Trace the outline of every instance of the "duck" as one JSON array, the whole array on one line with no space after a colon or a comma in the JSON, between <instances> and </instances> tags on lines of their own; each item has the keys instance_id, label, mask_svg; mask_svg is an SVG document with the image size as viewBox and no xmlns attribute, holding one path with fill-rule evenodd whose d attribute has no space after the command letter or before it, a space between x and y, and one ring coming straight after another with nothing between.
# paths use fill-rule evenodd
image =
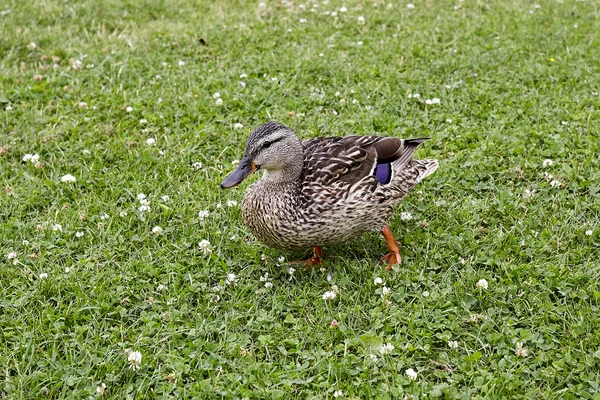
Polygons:
<instances>
[{"instance_id":1,"label":"duck","mask_svg":"<svg viewBox=\"0 0 600 400\"><path fill-rule=\"evenodd\" d=\"M417 160L412 157L418 146L430 138L405 139L383 136L363 136L317 137L302 141L290 128L273 120L255 128L248 137L243 156L235 170L225 177L221 184L222 189L235 187L258 170L263 170L263 176L248 187L240 204L243 221L258 240L269 247L288 251L313 250L313 256L305 260L293 261L289 265L320 266L325 256L323 247L344 243L372 231L381 232L390 252L380 258L387 270L402 262L400 245L394 236L388 222L400 202L425 178L438 169L438 160Z\"/></svg>"}]
</instances>

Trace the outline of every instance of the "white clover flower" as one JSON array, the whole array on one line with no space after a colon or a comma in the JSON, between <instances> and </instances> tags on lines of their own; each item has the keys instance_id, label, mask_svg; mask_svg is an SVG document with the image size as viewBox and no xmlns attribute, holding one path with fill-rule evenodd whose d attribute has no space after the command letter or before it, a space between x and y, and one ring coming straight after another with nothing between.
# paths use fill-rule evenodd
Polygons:
<instances>
[{"instance_id":1,"label":"white clover flower","mask_svg":"<svg viewBox=\"0 0 600 400\"><path fill-rule=\"evenodd\" d=\"M395 348L395 346L390 343L386 343L381 345L380 350L381 354L388 354L392 352Z\"/></svg>"},{"instance_id":2,"label":"white clover flower","mask_svg":"<svg viewBox=\"0 0 600 400\"><path fill-rule=\"evenodd\" d=\"M77 231L75 235L78 238L80 238L84 236L84 232L82 231Z\"/></svg>"},{"instance_id":3,"label":"white clover flower","mask_svg":"<svg viewBox=\"0 0 600 400\"><path fill-rule=\"evenodd\" d=\"M202 210L198 212L198 216L201 220L209 216L209 211L207 210Z\"/></svg>"},{"instance_id":4,"label":"white clover flower","mask_svg":"<svg viewBox=\"0 0 600 400\"><path fill-rule=\"evenodd\" d=\"M365 24L366 22L366 21L364 17L365 16L359 16L357 20L359 24Z\"/></svg>"},{"instance_id":5,"label":"white clover flower","mask_svg":"<svg viewBox=\"0 0 600 400\"><path fill-rule=\"evenodd\" d=\"M34 164L39 162L40 158L39 154L35 153L37 154L32 155L31 159L29 160Z\"/></svg>"},{"instance_id":6,"label":"white clover flower","mask_svg":"<svg viewBox=\"0 0 600 400\"><path fill-rule=\"evenodd\" d=\"M218 98L217 100L216 98L215 105L218 107L224 106L222 105L224 104L222 99L221 98Z\"/></svg>"},{"instance_id":7,"label":"white clover flower","mask_svg":"<svg viewBox=\"0 0 600 400\"><path fill-rule=\"evenodd\" d=\"M485 279L480 279L476 284L476 289L483 290L488 289L488 281Z\"/></svg>"},{"instance_id":8,"label":"white clover flower","mask_svg":"<svg viewBox=\"0 0 600 400\"><path fill-rule=\"evenodd\" d=\"M211 246L209 241L205 239L201 240L198 245L199 247L203 252L206 255L210 254L212 251Z\"/></svg>"},{"instance_id":9,"label":"white clover flower","mask_svg":"<svg viewBox=\"0 0 600 400\"><path fill-rule=\"evenodd\" d=\"M374 279L374 284L377 285L383 285L383 281L382 278L378 277Z\"/></svg>"},{"instance_id":10,"label":"white clover flower","mask_svg":"<svg viewBox=\"0 0 600 400\"><path fill-rule=\"evenodd\" d=\"M238 159L234 159L231 163L233 167L234 166L235 167L239 165L240 161Z\"/></svg>"},{"instance_id":11,"label":"white clover flower","mask_svg":"<svg viewBox=\"0 0 600 400\"><path fill-rule=\"evenodd\" d=\"M147 122L147 120L145 119L140 119L139 122L141 124L146 124Z\"/></svg>"},{"instance_id":12,"label":"white clover flower","mask_svg":"<svg viewBox=\"0 0 600 400\"><path fill-rule=\"evenodd\" d=\"M369 356L371 360L372 361L376 363L378 361L378 357L376 355L372 354L369 355Z\"/></svg>"},{"instance_id":13,"label":"white clover flower","mask_svg":"<svg viewBox=\"0 0 600 400\"><path fill-rule=\"evenodd\" d=\"M515 353L518 357L523 357L523 358L527 357L528 354L528 350L522 346L524 346L525 345L521 342L517 342L516 344L516 348Z\"/></svg>"},{"instance_id":14,"label":"white clover flower","mask_svg":"<svg viewBox=\"0 0 600 400\"><path fill-rule=\"evenodd\" d=\"M559 187L561 186L561 182L557 180L552 180L549 184L551 185L549 186L555 187Z\"/></svg>"},{"instance_id":15,"label":"white clover flower","mask_svg":"<svg viewBox=\"0 0 600 400\"><path fill-rule=\"evenodd\" d=\"M432 101L432 104L440 104L441 102L439 98L434 98L430 101Z\"/></svg>"},{"instance_id":16,"label":"white clover flower","mask_svg":"<svg viewBox=\"0 0 600 400\"><path fill-rule=\"evenodd\" d=\"M593 232L591 229L590 230L586 230L585 233L586 236L592 236Z\"/></svg>"},{"instance_id":17,"label":"white clover flower","mask_svg":"<svg viewBox=\"0 0 600 400\"><path fill-rule=\"evenodd\" d=\"M226 284L229 285L234 284L235 286L238 280L237 276L233 273L228 273L226 277Z\"/></svg>"},{"instance_id":18,"label":"white clover flower","mask_svg":"<svg viewBox=\"0 0 600 400\"><path fill-rule=\"evenodd\" d=\"M534 190L525 189L523 196L525 198L530 198L534 196L536 191Z\"/></svg>"},{"instance_id":19,"label":"white clover flower","mask_svg":"<svg viewBox=\"0 0 600 400\"><path fill-rule=\"evenodd\" d=\"M44 279L48 278L48 274L46 273L40 273L39 275L39 279Z\"/></svg>"},{"instance_id":20,"label":"white clover flower","mask_svg":"<svg viewBox=\"0 0 600 400\"><path fill-rule=\"evenodd\" d=\"M71 174L67 174L61 177L61 182L70 182L68 183L76 182L76 178L72 175Z\"/></svg>"},{"instance_id":21,"label":"white clover flower","mask_svg":"<svg viewBox=\"0 0 600 400\"><path fill-rule=\"evenodd\" d=\"M25 154L22 159L23 162L26 162L31 161L31 160L33 156L32 154Z\"/></svg>"},{"instance_id":22,"label":"white clover flower","mask_svg":"<svg viewBox=\"0 0 600 400\"><path fill-rule=\"evenodd\" d=\"M78 109L88 109L88 105L87 102L83 101L82 101L78 103L77 106Z\"/></svg>"},{"instance_id":23,"label":"white clover flower","mask_svg":"<svg viewBox=\"0 0 600 400\"><path fill-rule=\"evenodd\" d=\"M134 370L138 370L141 366L142 358L142 354L138 351L126 351L126 353L128 357L128 359L127 359L130 364L130 368Z\"/></svg>"},{"instance_id":24,"label":"white clover flower","mask_svg":"<svg viewBox=\"0 0 600 400\"><path fill-rule=\"evenodd\" d=\"M408 378L408 379L413 381L417 379L418 374L417 373L413 368L410 368L405 371L405 372Z\"/></svg>"},{"instance_id":25,"label":"white clover flower","mask_svg":"<svg viewBox=\"0 0 600 400\"><path fill-rule=\"evenodd\" d=\"M388 295L391 291L391 289L385 286L383 286L382 289L382 296L384 296Z\"/></svg>"},{"instance_id":26,"label":"white clover flower","mask_svg":"<svg viewBox=\"0 0 600 400\"><path fill-rule=\"evenodd\" d=\"M82 151L83 155L90 155L90 153L91 153L89 149L85 149Z\"/></svg>"},{"instance_id":27,"label":"white clover flower","mask_svg":"<svg viewBox=\"0 0 600 400\"><path fill-rule=\"evenodd\" d=\"M412 9L416 8L415 7L415 5L411 3L409 3L408 5L407 3L407 8Z\"/></svg>"},{"instance_id":28,"label":"white clover flower","mask_svg":"<svg viewBox=\"0 0 600 400\"><path fill-rule=\"evenodd\" d=\"M221 97L220 93L219 92L215 92L212 97L216 100L217 99Z\"/></svg>"},{"instance_id":29,"label":"white clover flower","mask_svg":"<svg viewBox=\"0 0 600 400\"><path fill-rule=\"evenodd\" d=\"M304 18L300 18L299 21L301 23L306 23L307 21L308 20Z\"/></svg>"},{"instance_id":30,"label":"white clover flower","mask_svg":"<svg viewBox=\"0 0 600 400\"><path fill-rule=\"evenodd\" d=\"M243 128L243 124L239 123L235 123L233 126L234 129L237 130L241 129Z\"/></svg>"},{"instance_id":31,"label":"white clover flower","mask_svg":"<svg viewBox=\"0 0 600 400\"><path fill-rule=\"evenodd\" d=\"M146 195L144 193L140 193L137 195L137 199L140 201L146 199Z\"/></svg>"},{"instance_id":32,"label":"white clover flower","mask_svg":"<svg viewBox=\"0 0 600 400\"><path fill-rule=\"evenodd\" d=\"M429 297L430 295L431 294L427 291L424 291L422 294L423 297Z\"/></svg>"},{"instance_id":33,"label":"white clover flower","mask_svg":"<svg viewBox=\"0 0 600 400\"><path fill-rule=\"evenodd\" d=\"M400 216L401 220L406 221L412 220L413 218L412 214L410 212L406 211L403 211Z\"/></svg>"},{"instance_id":34,"label":"white clover flower","mask_svg":"<svg viewBox=\"0 0 600 400\"><path fill-rule=\"evenodd\" d=\"M337 390L333 393L333 397L335 398L343 396L343 394L342 390Z\"/></svg>"},{"instance_id":35,"label":"white clover flower","mask_svg":"<svg viewBox=\"0 0 600 400\"><path fill-rule=\"evenodd\" d=\"M179 60L178 63L179 66L184 66L185 64L185 62L181 60Z\"/></svg>"},{"instance_id":36,"label":"white clover flower","mask_svg":"<svg viewBox=\"0 0 600 400\"><path fill-rule=\"evenodd\" d=\"M69 273L73 270L72 269L71 267L65 267L65 273Z\"/></svg>"},{"instance_id":37,"label":"white clover flower","mask_svg":"<svg viewBox=\"0 0 600 400\"><path fill-rule=\"evenodd\" d=\"M466 264L466 260L464 258L460 258L459 261L462 265Z\"/></svg>"},{"instance_id":38,"label":"white clover flower","mask_svg":"<svg viewBox=\"0 0 600 400\"><path fill-rule=\"evenodd\" d=\"M544 172L544 176L547 182L548 181L549 181L553 179L553 175L550 174L546 172Z\"/></svg>"},{"instance_id":39,"label":"white clover flower","mask_svg":"<svg viewBox=\"0 0 600 400\"><path fill-rule=\"evenodd\" d=\"M296 270L295 268L291 267L290 267L288 271L289 276L290 275L293 275Z\"/></svg>"},{"instance_id":40,"label":"white clover flower","mask_svg":"<svg viewBox=\"0 0 600 400\"><path fill-rule=\"evenodd\" d=\"M203 166L203 164L202 163L197 161L192 164L192 167L197 170L201 169Z\"/></svg>"},{"instance_id":41,"label":"white clover flower","mask_svg":"<svg viewBox=\"0 0 600 400\"><path fill-rule=\"evenodd\" d=\"M163 231L163 227L162 229L160 226L156 226L152 228L152 233L156 234L157 235L162 235Z\"/></svg>"},{"instance_id":42,"label":"white clover flower","mask_svg":"<svg viewBox=\"0 0 600 400\"><path fill-rule=\"evenodd\" d=\"M454 121L451 119L446 119L447 124L448 123L452 123Z\"/></svg>"},{"instance_id":43,"label":"white clover flower","mask_svg":"<svg viewBox=\"0 0 600 400\"><path fill-rule=\"evenodd\" d=\"M456 341L448 341L448 344L449 348L453 349L457 349L458 347L458 342Z\"/></svg>"},{"instance_id":44,"label":"white clover flower","mask_svg":"<svg viewBox=\"0 0 600 400\"><path fill-rule=\"evenodd\" d=\"M103 213L100 215L100 219L103 220L105 220L109 218L109 215L107 213Z\"/></svg>"},{"instance_id":45,"label":"white clover flower","mask_svg":"<svg viewBox=\"0 0 600 400\"><path fill-rule=\"evenodd\" d=\"M337 294L333 291L326 291L322 296L323 300L332 300L336 298Z\"/></svg>"},{"instance_id":46,"label":"white clover flower","mask_svg":"<svg viewBox=\"0 0 600 400\"><path fill-rule=\"evenodd\" d=\"M273 283L271 282L265 282L264 287L267 289L269 289L273 287Z\"/></svg>"},{"instance_id":47,"label":"white clover flower","mask_svg":"<svg viewBox=\"0 0 600 400\"><path fill-rule=\"evenodd\" d=\"M240 79L244 79L248 77L248 75L244 73L243 73L239 75Z\"/></svg>"},{"instance_id":48,"label":"white clover flower","mask_svg":"<svg viewBox=\"0 0 600 400\"><path fill-rule=\"evenodd\" d=\"M101 385L97 386L96 389L96 393L100 396L101 396L105 393L106 385L105 383L101 383Z\"/></svg>"},{"instance_id":49,"label":"white clover flower","mask_svg":"<svg viewBox=\"0 0 600 400\"><path fill-rule=\"evenodd\" d=\"M161 291L163 291L167 289L167 285L161 284L158 285L156 290L160 292Z\"/></svg>"},{"instance_id":50,"label":"white clover flower","mask_svg":"<svg viewBox=\"0 0 600 400\"><path fill-rule=\"evenodd\" d=\"M568 125L568 121L561 121L561 124L564 126Z\"/></svg>"},{"instance_id":51,"label":"white clover flower","mask_svg":"<svg viewBox=\"0 0 600 400\"><path fill-rule=\"evenodd\" d=\"M151 146L155 145L156 141L154 138L149 138L146 140L146 144L150 146Z\"/></svg>"},{"instance_id":52,"label":"white clover flower","mask_svg":"<svg viewBox=\"0 0 600 400\"><path fill-rule=\"evenodd\" d=\"M130 106L128 106L127 108L126 106L126 111L127 113L131 113L133 110L134 109Z\"/></svg>"},{"instance_id":53,"label":"white clover flower","mask_svg":"<svg viewBox=\"0 0 600 400\"><path fill-rule=\"evenodd\" d=\"M339 9L339 12L343 13L347 12L347 7L343 6Z\"/></svg>"},{"instance_id":54,"label":"white clover flower","mask_svg":"<svg viewBox=\"0 0 600 400\"><path fill-rule=\"evenodd\" d=\"M13 252L8 253L6 256L6 257L8 260L12 260L16 259L17 255L17 253L13 251Z\"/></svg>"},{"instance_id":55,"label":"white clover flower","mask_svg":"<svg viewBox=\"0 0 600 400\"><path fill-rule=\"evenodd\" d=\"M37 47L36 43L32 42L30 42L27 46L27 47L30 51L34 51Z\"/></svg>"},{"instance_id":56,"label":"white clover flower","mask_svg":"<svg viewBox=\"0 0 600 400\"><path fill-rule=\"evenodd\" d=\"M142 212L149 212L151 211L151 207L149 205L143 204L139 207L139 211ZM125 215L127 215L126 212Z\"/></svg>"},{"instance_id":57,"label":"white clover flower","mask_svg":"<svg viewBox=\"0 0 600 400\"><path fill-rule=\"evenodd\" d=\"M62 232L62 226L59 224L53 224L52 227L51 227L53 231L57 231Z\"/></svg>"},{"instance_id":58,"label":"white clover flower","mask_svg":"<svg viewBox=\"0 0 600 400\"><path fill-rule=\"evenodd\" d=\"M542 164L543 167L548 167L553 165L554 164L553 160L549 159L545 159Z\"/></svg>"},{"instance_id":59,"label":"white clover flower","mask_svg":"<svg viewBox=\"0 0 600 400\"><path fill-rule=\"evenodd\" d=\"M23 240L22 243L23 246L29 246L29 244L30 244L28 240Z\"/></svg>"},{"instance_id":60,"label":"white clover flower","mask_svg":"<svg viewBox=\"0 0 600 400\"><path fill-rule=\"evenodd\" d=\"M278 262L281 263L285 262L285 258L283 255L278 258Z\"/></svg>"},{"instance_id":61,"label":"white clover flower","mask_svg":"<svg viewBox=\"0 0 600 400\"><path fill-rule=\"evenodd\" d=\"M232 207L238 206L237 205L237 201L233 200L227 200L226 202L226 206L231 208Z\"/></svg>"},{"instance_id":62,"label":"white clover flower","mask_svg":"<svg viewBox=\"0 0 600 400\"><path fill-rule=\"evenodd\" d=\"M79 60L75 60L71 66L73 70L81 70L81 69L83 65L81 61Z\"/></svg>"}]
</instances>

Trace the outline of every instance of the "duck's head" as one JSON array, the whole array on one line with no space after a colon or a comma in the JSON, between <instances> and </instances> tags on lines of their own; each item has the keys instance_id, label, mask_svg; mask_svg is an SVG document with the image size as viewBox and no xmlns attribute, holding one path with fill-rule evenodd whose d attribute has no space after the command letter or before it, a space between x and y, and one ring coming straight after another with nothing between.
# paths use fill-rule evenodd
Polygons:
<instances>
[{"instance_id":1,"label":"duck's head","mask_svg":"<svg viewBox=\"0 0 600 400\"><path fill-rule=\"evenodd\" d=\"M247 141L244 155L237 168L225 178L221 184L221 188L229 188L237 185L257 170L262 168L265 172L263 179L282 182L297 179L301 174L303 163L303 150L302 143L291 129L277 122L268 122L258 127L252 132Z\"/></svg>"}]
</instances>

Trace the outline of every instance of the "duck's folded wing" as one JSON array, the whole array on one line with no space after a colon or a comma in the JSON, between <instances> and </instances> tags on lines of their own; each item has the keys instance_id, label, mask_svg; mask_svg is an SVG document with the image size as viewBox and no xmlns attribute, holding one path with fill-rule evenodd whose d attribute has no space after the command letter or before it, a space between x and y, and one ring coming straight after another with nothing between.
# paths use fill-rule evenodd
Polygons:
<instances>
[{"instance_id":1,"label":"duck's folded wing","mask_svg":"<svg viewBox=\"0 0 600 400\"><path fill-rule=\"evenodd\" d=\"M389 183L393 172L405 166L411 159L416 147L427 139L415 139L405 140L397 138L372 136L347 136L336 138L316 138L303 142L305 155L304 166L304 182L314 183L327 186L342 182L351 185L369 177L373 177L373 183L385 184Z\"/></svg>"}]
</instances>

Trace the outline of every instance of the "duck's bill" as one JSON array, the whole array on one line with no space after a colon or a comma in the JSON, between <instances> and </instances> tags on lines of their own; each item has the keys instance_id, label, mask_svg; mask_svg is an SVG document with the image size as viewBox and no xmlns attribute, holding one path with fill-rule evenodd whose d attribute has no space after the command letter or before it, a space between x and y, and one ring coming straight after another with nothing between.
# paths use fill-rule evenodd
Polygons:
<instances>
[{"instance_id":1,"label":"duck's bill","mask_svg":"<svg viewBox=\"0 0 600 400\"><path fill-rule=\"evenodd\" d=\"M233 187L239 185L243 181L249 176L257 170L257 166L252 163L248 158L244 157L240 162L236 170L231 173L222 181L221 186L224 189Z\"/></svg>"}]
</instances>

